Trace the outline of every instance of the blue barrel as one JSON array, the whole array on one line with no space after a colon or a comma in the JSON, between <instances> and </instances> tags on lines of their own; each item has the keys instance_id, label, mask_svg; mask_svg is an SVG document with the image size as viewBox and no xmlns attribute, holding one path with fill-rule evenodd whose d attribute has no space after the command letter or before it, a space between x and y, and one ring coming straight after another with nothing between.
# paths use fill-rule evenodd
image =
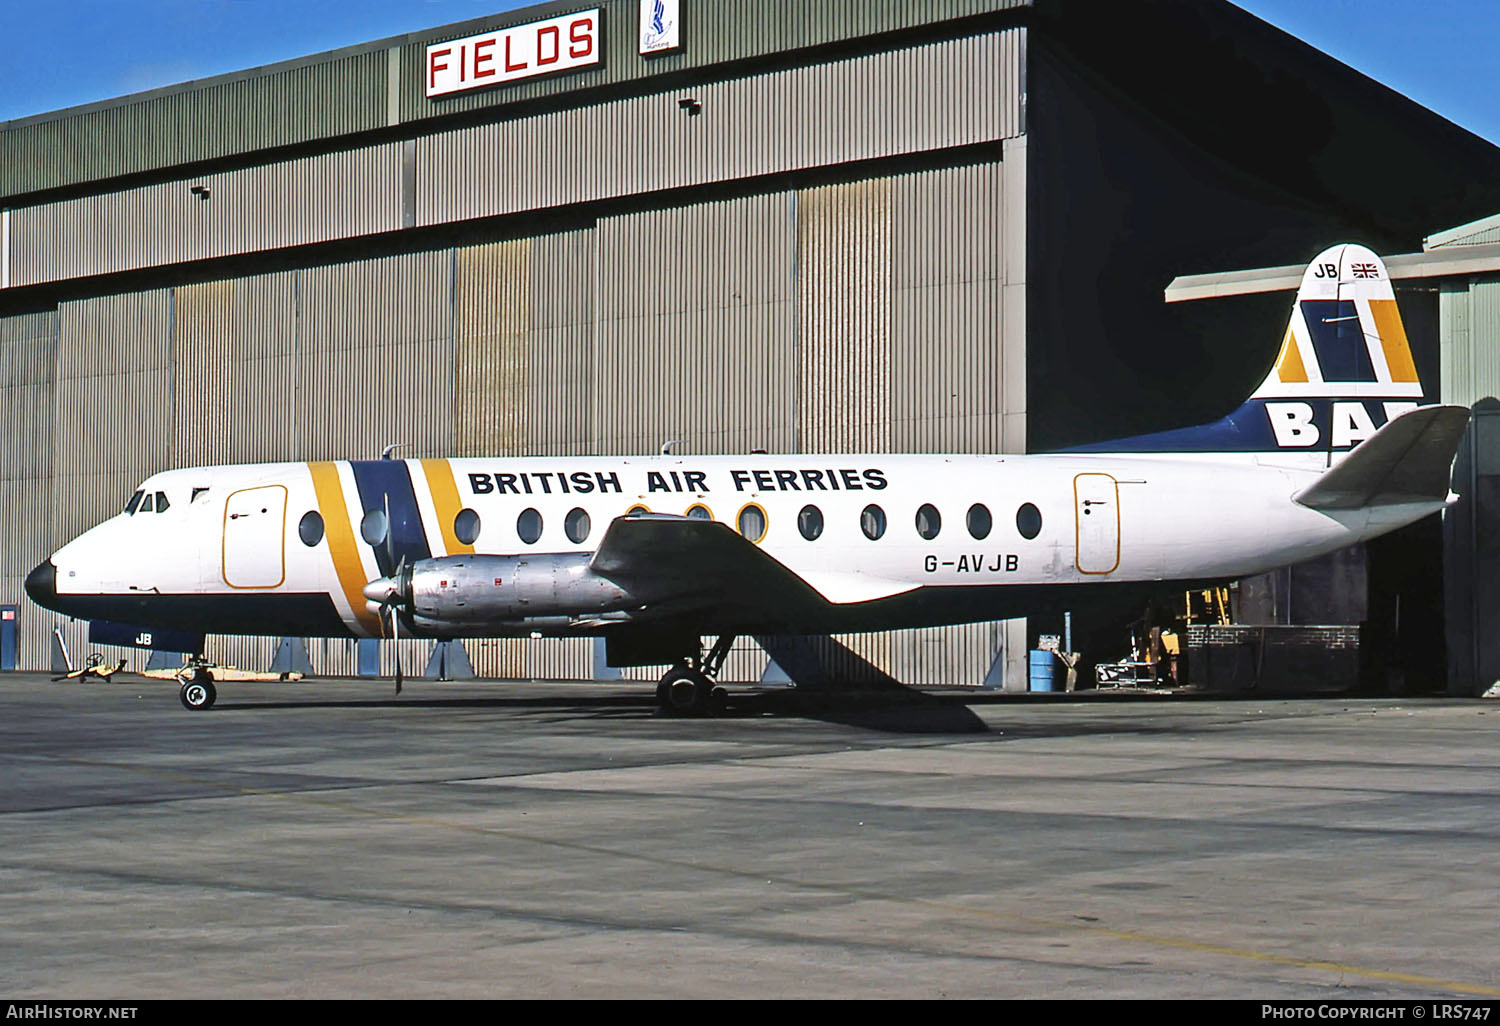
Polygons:
<instances>
[{"instance_id":1,"label":"blue barrel","mask_svg":"<svg viewBox=\"0 0 1500 1026\"><path fill-rule=\"evenodd\" d=\"M1029 689L1033 692L1051 692L1055 690L1055 678L1057 661L1054 652L1043 650L1031 650L1029 661Z\"/></svg>"}]
</instances>

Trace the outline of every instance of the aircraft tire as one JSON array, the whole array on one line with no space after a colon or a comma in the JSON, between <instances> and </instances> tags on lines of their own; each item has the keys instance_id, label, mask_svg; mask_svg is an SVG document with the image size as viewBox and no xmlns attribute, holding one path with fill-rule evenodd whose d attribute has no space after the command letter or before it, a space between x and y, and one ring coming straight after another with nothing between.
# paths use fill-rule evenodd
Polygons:
<instances>
[{"instance_id":1,"label":"aircraft tire","mask_svg":"<svg viewBox=\"0 0 1500 1026\"><path fill-rule=\"evenodd\" d=\"M723 715L726 709L728 693L724 687L714 686L709 693L706 710L708 715L717 717Z\"/></svg>"},{"instance_id":2,"label":"aircraft tire","mask_svg":"<svg viewBox=\"0 0 1500 1026\"><path fill-rule=\"evenodd\" d=\"M712 688L711 682L700 672L684 667L674 667L663 678L658 687L658 698L663 712L669 715L684 716L699 716L708 711L709 699Z\"/></svg>"},{"instance_id":3,"label":"aircraft tire","mask_svg":"<svg viewBox=\"0 0 1500 1026\"><path fill-rule=\"evenodd\" d=\"M213 706L216 700L216 690L211 680L206 681L195 679L185 682L180 689L179 696L182 705L189 710L198 711L209 709Z\"/></svg>"}]
</instances>

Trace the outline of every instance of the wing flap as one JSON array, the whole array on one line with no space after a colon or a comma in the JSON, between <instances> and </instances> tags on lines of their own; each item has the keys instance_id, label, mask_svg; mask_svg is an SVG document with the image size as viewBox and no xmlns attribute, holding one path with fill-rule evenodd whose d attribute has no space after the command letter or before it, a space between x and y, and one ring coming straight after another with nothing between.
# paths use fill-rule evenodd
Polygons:
<instances>
[{"instance_id":1,"label":"wing flap","mask_svg":"<svg viewBox=\"0 0 1500 1026\"><path fill-rule=\"evenodd\" d=\"M1294 502L1318 510L1349 509L1411 503L1441 503L1448 497L1452 463L1468 424L1470 411L1463 406L1435 405L1416 408L1394 418L1306 488L1293 495Z\"/></svg>"}]
</instances>

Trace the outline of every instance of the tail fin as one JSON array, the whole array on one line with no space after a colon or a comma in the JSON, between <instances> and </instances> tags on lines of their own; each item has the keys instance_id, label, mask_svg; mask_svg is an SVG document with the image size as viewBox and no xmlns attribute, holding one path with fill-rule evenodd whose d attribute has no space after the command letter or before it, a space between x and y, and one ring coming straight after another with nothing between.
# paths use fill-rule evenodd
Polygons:
<instances>
[{"instance_id":1,"label":"tail fin","mask_svg":"<svg viewBox=\"0 0 1500 1026\"><path fill-rule=\"evenodd\" d=\"M1378 256L1364 246L1344 244L1323 251L1304 273L1276 363L1251 399L1320 398L1369 398L1421 400L1423 391L1386 269Z\"/></svg>"},{"instance_id":2,"label":"tail fin","mask_svg":"<svg viewBox=\"0 0 1500 1026\"><path fill-rule=\"evenodd\" d=\"M1293 497L1294 501L1314 509L1325 510L1419 503L1443 504L1448 495L1453 460L1469 421L1470 411L1462 406L1434 405L1404 413L1390 421L1343 460Z\"/></svg>"},{"instance_id":3,"label":"tail fin","mask_svg":"<svg viewBox=\"0 0 1500 1026\"><path fill-rule=\"evenodd\" d=\"M1334 458L1374 435L1380 426L1423 403L1425 395L1385 265L1374 252L1358 244L1339 244L1318 255L1304 273L1276 359L1264 381L1237 411L1215 423L1085 447L1077 451L1185 453L1312 453Z\"/></svg>"}]
</instances>

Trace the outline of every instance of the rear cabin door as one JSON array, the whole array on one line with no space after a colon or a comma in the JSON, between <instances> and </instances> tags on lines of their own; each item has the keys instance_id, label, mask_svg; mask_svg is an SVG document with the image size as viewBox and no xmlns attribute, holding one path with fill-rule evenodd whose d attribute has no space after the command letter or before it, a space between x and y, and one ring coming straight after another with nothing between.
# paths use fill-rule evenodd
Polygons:
<instances>
[{"instance_id":1,"label":"rear cabin door","mask_svg":"<svg viewBox=\"0 0 1500 1026\"><path fill-rule=\"evenodd\" d=\"M1100 473L1084 473L1074 477L1077 549L1076 566L1081 573L1101 575L1111 573L1118 568L1120 560L1120 525L1117 482L1111 475Z\"/></svg>"},{"instance_id":2,"label":"rear cabin door","mask_svg":"<svg viewBox=\"0 0 1500 1026\"><path fill-rule=\"evenodd\" d=\"M285 580L284 537L287 491L284 486L274 485L236 491L229 496L225 505L222 562L224 583L234 588L275 588Z\"/></svg>"}]
</instances>

